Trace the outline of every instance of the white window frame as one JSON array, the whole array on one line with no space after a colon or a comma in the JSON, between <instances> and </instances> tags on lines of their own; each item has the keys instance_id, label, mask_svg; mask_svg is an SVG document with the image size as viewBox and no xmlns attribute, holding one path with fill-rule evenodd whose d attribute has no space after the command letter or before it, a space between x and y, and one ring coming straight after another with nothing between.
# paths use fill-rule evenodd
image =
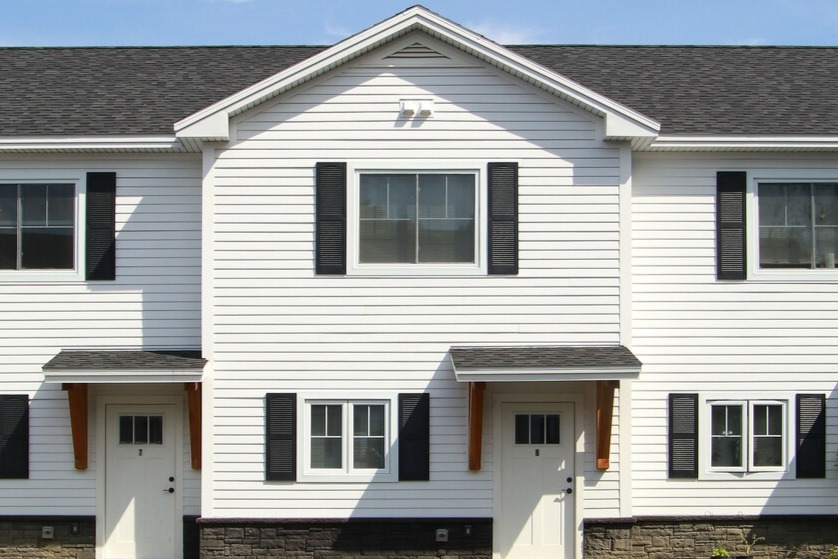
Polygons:
<instances>
[{"instance_id":1,"label":"white window frame","mask_svg":"<svg viewBox=\"0 0 838 559\"><path fill-rule=\"evenodd\" d=\"M357 162L347 165L347 275L407 276L418 276L485 275L487 271L488 238L486 230L488 206L487 202L486 161L459 161L455 162L441 161L387 161ZM360 176L366 174L445 174L443 173L473 174L475 178L475 263L408 263L404 264L386 263L376 264L360 263Z\"/></svg>"},{"instance_id":2,"label":"white window frame","mask_svg":"<svg viewBox=\"0 0 838 559\"><path fill-rule=\"evenodd\" d=\"M86 239L85 234L85 217L86 183L80 175L45 171L43 172L28 172L11 175L0 175L0 184L4 185L15 184L25 185L52 184L72 184L75 190L74 233L74 265L72 269L14 270L0 270L0 283L51 283L84 281L84 248Z\"/></svg>"},{"instance_id":3,"label":"white window frame","mask_svg":"<svg viewBox=\"0 0 838 559\"><path fill-rule=\"evenodd\" d=\"M762 394L753 398L737 398L728 393L708 393L700 396L699 431L699 449L701 460L700 479L714 480L735 479L762 480L794 479L794 472L791 464L794 454L794 440L795 426L790 423L795 416L795 398L787 394ZM712 447L712 405L741 405L743 409L743 458L741 467L711 467ZM753 444L753 408L758 405L780 405L782 409L783 444L781 465L776 467L754 467L752 454Z\"/></svg>"},{"instance_id":4,"label":"white window frame","mask_svg":"<svg viewBox=\"0 0 838 559\"><path fill-rule=\"evenodd\" d=\"M397 435L398 431L397 404L397 394L383 393L372 394L371 393L356 394L345 393L320 393L302 394L301 401L303 405L298 406L297 471L302 473L298 476L298 481L311 482L398 482ZM380 469L357 469L353 467L353 424L352 405L385 405L385 466ZM342 431L341 436L342 458L342 467L338 469L333 468L323 469L311 467L311 409L312 405L342 405Z\"/></svg>"},{"instance_id":5,"label":"white window frame","mask_svg":"<svg viewBox=\"0 0 838 559\"><path fill-rule=\"evenodd\" d=\"M834 171L810 170L763 170L748 172L746 199L747 256L748 280L763 281L825 282L838 282L838 267L831 269L822 268L808 269L784 269L780 268L770 269L760 268L759 241L759 210L758 191L760 183L838 183L838 174Z\"/></svg>"}]
</instances>

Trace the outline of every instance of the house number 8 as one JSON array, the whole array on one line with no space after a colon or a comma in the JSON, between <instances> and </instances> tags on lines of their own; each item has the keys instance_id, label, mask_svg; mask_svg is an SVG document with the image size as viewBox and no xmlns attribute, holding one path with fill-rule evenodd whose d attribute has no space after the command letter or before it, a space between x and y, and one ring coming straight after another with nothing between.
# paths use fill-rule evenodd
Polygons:
<instances>
[{"instance_id":1,"label":"house number 8","mask_svg":"<svg viewBox=\"0 0 838 559\"><path fill-rule=\"evenodd\" d=\"M143 451L142 449L138 449L138 456L142 456Z\"/></svg>"},{"instance_id":2,"label":"house number 8","mask_svg":"<svg viewBox=\"0 0 838 559\"><path fill-rule=\"evenodd\" d=\"M540 451L539 449L535 449L535 455L536 457L540 456Z\"/></svg>"}]
</instances>

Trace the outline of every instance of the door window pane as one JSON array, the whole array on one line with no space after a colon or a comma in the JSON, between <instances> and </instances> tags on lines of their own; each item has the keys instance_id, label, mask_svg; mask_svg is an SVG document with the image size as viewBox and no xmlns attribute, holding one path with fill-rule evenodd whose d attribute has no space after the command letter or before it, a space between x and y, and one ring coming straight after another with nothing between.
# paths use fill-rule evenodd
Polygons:
<instances>
[{"instance_id":1,"label":"door window pane","mask_svg":"<svg viewBox=\"0 0 838 559\"><path fill-rule=\"evenodd\" d=\"M529 444L530 440L529 431L529 415L523 414L515 414L515 444Z\"/></svg>"},{"instance_id":2,"label":"door window pane","mask_svg":"<svg viewBox=\"0 0 838 559\"><path fill-rule=\"evenodd\" d=\"M560 444L560 416L557 414L550 414L546 416L546 444Z\"/></svg>"},{"instance_id":3,"label":"door window pane","mask_svg":"<svg viewBox=\"0 0 838 559\"><path fill-rule=\"evenodd\" d=\"M118 427L120 444L148 444L159 445L163 444L163 416L157 415L152 416L146 415L123 415L119 417L119 423Z\"/></svg>"}]
</instances>

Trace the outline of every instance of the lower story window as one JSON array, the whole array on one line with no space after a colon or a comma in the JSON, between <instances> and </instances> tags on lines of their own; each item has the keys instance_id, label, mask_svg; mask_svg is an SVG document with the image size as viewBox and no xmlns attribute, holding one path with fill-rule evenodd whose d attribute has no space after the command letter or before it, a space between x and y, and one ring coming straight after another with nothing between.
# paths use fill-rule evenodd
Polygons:
<instances>
[{"instance_id":1,"label":"lower story window","mask_svg":"<svg viewBox=\"0 0 838 559\"><path fill-rule=\"evenodd\" d=\"M386 472L389 468L389 402L383 401L306 401L308 470L313 473L342 474Z\"/></svg>"},{"instance_id":2,"label":"lower story window","mask_svg":"<svg viewBox=\"0 0 838 559\"><path fill-rule=\"evenodd\" d=\"M75 186L71 184L0 184L0 269L12 270L35 269L73 269L75 260L74 250L75 242Z\"/></svg>"},{"instance_id":3,"label":"lower story window","mask_svg":"<svg viewBox=\"0 0 838 559\"><path fill-rule=\"evenodd\" d=\"M711 431L710 442L710 470L735 472L784 471L786 464L786 403L779 401L708 401Z\"/></svg>"}]
</instances>

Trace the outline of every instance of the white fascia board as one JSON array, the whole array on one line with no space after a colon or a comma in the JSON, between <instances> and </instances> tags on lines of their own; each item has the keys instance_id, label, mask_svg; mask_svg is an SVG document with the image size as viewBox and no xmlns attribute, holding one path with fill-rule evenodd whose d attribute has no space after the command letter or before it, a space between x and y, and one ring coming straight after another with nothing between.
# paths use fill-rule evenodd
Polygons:
<instances>
[{"instance_id":1,"label":"white fascia board","mask_svg":"<svg viewBox=\"0 0 838 559\"><path fill-rule=\"evenodd\" d=\"M649 143L644 149L651 151L787 151L818 150L827 151L838 150L838 136L813 136L753 135L711 135L691 136L687 135L679 136L660 136Z\"/></svg>"},{"instance_id":2,"label":"white fascia board","mask_svg":"<svg viewBox=\"0 0 838 559\"><path fill-rule=\"evenodd\" d=\"M455 377L458 382L519 382L586 381L633 379L639 377L640 367L593 367L589 368L531 368L509 369L480 369L474 368L462 369L455 369Z\"/></svg>"},{"instance_id":3,"label":"white fascia board","mask_svg":"<svg viewBox=\"0 0 838 559\"><path fill-rule=\"evenodd\" d=\"M187 117L173 125L178 137L229 138L229 122L221 122L242 112L303 82L314 78L385 43L414 30L421 30L459 49L604 118L606 138L656 137L660 128L659 123L625 106L595 92L442 17L419 6L414 6L317 54L306 60Z\"/></svg>"},{"instance_id":4,"label":"white fascia board","mask_svg":"<svg viewBox=\"0 0 838 559\"><path fill-rule=\"evenodd\" d=\"M159 370L72 370L50 371L44 372L44 381L50 383L109 383L116 384L139 383L172 383L201 382L204 371L197 369L176 370L178 371L167 370L163 371Z\"/></svg>"},{"instance_id":5,"label":"white fascia board","mask_svg":"<svg viewBox=\"0 0 838 559\"><path fill-rule=\"evenodd\" d=\"M51 151L184 151L184 147L175 136L53 136L19 137L0 137L0 152L9 151L9 152L32 151L42 152Z\"/></svg>"}]
</instances>

